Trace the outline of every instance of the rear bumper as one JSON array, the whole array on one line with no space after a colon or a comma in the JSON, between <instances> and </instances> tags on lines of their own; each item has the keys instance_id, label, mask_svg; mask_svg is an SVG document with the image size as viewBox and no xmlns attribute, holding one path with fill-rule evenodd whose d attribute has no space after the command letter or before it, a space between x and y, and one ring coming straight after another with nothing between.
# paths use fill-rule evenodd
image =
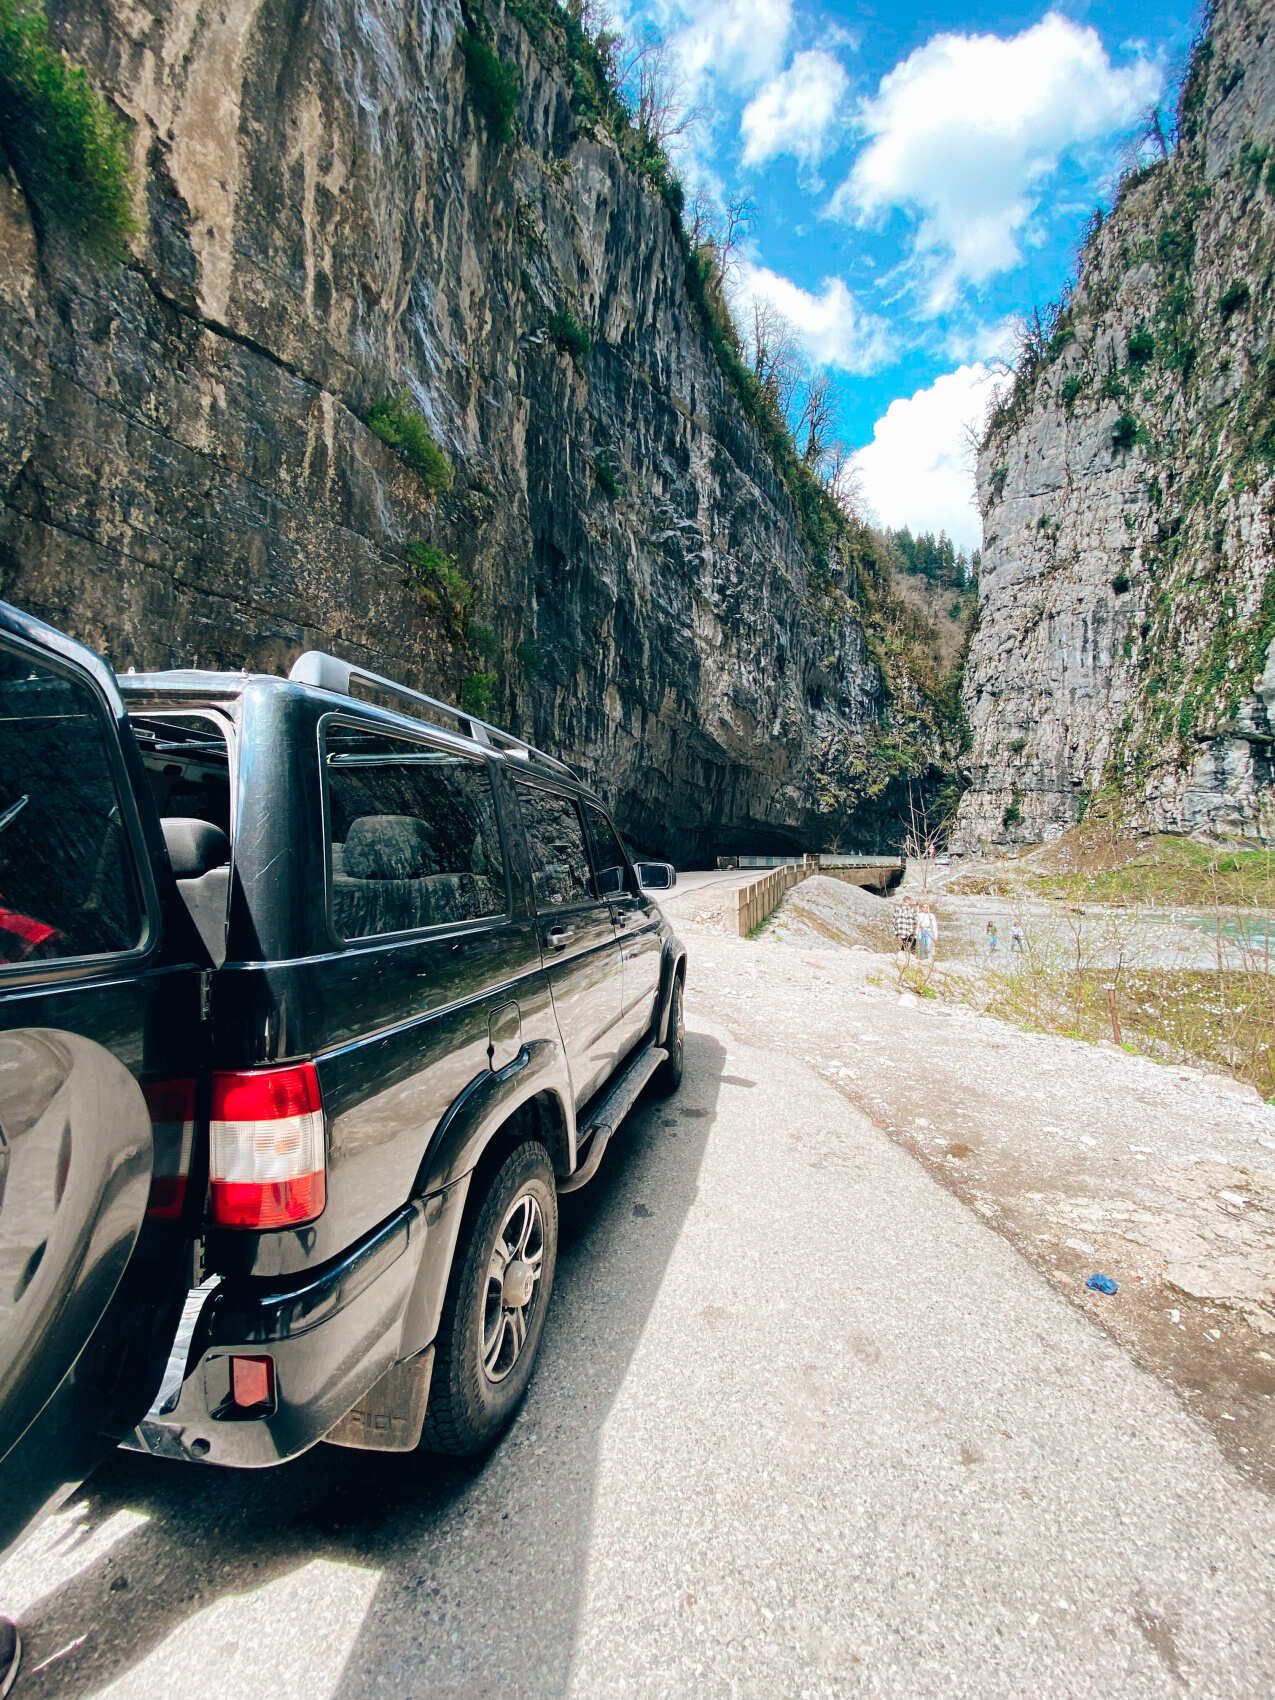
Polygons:
<instances>
[{"instance_id":1,"label":"rear bumper","mask_svg":"<svg viewBox=\"0 0 1275 1700\"><path fill-rule=\"evenodd\" d=\"M304 1283L211 1282L192 1293L163 1388L150 1412L123 1445L159 1456L237 1467L274 1466L308 1449L325 1435L404 1353L418 1348L403 1341L404 1323L421 1269L426 1239L426 1205L420 1200L407 1205L349 1253ZM269 1357L274 1365L273 1409L255 1415L236 1411L230 1403L230 1358L234 1355Z\"/></svg>"}]
</instances>

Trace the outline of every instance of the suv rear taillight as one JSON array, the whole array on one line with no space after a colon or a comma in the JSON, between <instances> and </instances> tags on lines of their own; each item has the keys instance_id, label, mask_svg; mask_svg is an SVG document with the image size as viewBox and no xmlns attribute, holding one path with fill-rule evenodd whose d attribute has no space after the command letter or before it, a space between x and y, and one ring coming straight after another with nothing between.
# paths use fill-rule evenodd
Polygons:
<instances>
[{"instance_id":1,"label":"suv rear taillight","mask_svg":"<svg viewBox=\"0 0 1275 1700\"><path fill-rule=\"evenodd\" d=\"M324 1121L316 1069L311 1061L283 1068L213 1073L210 1127L210 1194L212 1222L221 1227L262 1230L300 1226L320 1216L326 1202Z\"/></svg>"}]
</instances>

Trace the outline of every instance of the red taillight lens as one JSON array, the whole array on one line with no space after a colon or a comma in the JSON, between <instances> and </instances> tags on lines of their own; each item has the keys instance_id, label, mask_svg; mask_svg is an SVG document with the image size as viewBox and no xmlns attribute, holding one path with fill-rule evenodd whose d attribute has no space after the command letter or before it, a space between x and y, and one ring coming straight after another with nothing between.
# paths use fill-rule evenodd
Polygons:
<instances>
[{"instance_id":1,"label":"red taillight lens","mask_svg":"<svg viewBox=\"0 0 1275 1700\"><path fill-rule=\"evenodd\" d=\"M143 1089L151 1119L154 1146L152 1183L147 1208L149 1218L176 1219L182 1215L193 1152L196 1105L196 1082L192 1079L173 1079L146 1082Z\"/></svg>"},{"instance_id":2,"label":"red taillight lens","mask_svg":"<svg viewBox=\"0 0 1275 1700\"><path fill-rule=\"evenodd\" d=\"M323 1210L326 1198L324 1122L317 1073L312 1062L284 1068L213 1074L210 1128L210 1188L212 1220L220 1226L258 1230L298 1226L315 1219Z\"/></svg>"}]
</instances>

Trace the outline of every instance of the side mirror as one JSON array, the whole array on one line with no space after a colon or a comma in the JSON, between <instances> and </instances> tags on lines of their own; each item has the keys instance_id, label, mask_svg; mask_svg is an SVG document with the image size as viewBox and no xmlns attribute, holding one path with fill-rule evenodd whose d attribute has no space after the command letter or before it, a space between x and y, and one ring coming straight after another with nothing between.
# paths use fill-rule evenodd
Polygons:
<instances>
[{"instance_id":1,"label":"side mirror","mask_svg":"<svg viewBox=\"0 0 1275 1700\"><path fill-rule=\"evenodd\" d=\"M640 885L644 891L668 890L676 885L676 871L671 864L663 862L637 862L636 869Z\"/></svg>"}]
</instances>

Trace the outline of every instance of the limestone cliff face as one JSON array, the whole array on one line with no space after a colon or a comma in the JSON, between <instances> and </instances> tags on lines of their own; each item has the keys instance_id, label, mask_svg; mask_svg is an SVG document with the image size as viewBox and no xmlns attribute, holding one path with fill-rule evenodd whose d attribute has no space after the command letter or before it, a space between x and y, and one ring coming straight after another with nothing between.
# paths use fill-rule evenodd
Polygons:
<instances>
[{"instance_id":1,"label":"limestone cliff face","mask_svg":"<svg viewBox=\"0 0 1275 1700\"><path fill-rule=\"evenodd\" d=\"M1271 0L1222 0L1184 88L1178 148L1172 158L1127 185L1112 215L1085 245L1075 293L994 420L978 464L984 524L980 617L964 678L973 783L961 806L958 835L967 842L1029 840L1076 820L1096 790L1114 787L1135 820L1160 829L1265 835L1275 826L1275 575L1275 344L1275 38Z\"/></svg>"},{"instance_id":2,"label":"limestone cliff face","mask_svg":"<svg viewBox=\"0 0 1275 1700\"><path fill-rule=\"evenodd\" d=\"M883 687L850 602L812 591L810 563L789 495L726 385L686 293L684 264L665 206L604 133L574 116L567 73L499 6L489 9L495 50L519 72L518 138L499 146L475 104L460 46L463 15L453 0L50 0L52 29L131 122L140 231L125 269L93 268L54 232L38 233L15 180L0 168L0 594L106 651L118 668L181 665L284 668L302 647L325 647L453 699L475 671L496 674L494 715L582 766L611 798L637 841L680 854L730 841L822 836L822 821L845 818L847 791L830 798L822 754L870 750L883 716ZM437 499L361 421L380 399L406 387L455 465L454 487ZM474 588L491 659L482 661L414 580L409 547L423 541L449 553ZM588 352L564 352L547 328L563 309L591 333Z\"/></svg>"}]
</instances>

